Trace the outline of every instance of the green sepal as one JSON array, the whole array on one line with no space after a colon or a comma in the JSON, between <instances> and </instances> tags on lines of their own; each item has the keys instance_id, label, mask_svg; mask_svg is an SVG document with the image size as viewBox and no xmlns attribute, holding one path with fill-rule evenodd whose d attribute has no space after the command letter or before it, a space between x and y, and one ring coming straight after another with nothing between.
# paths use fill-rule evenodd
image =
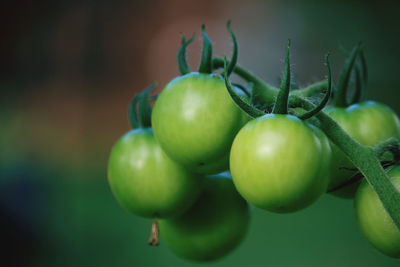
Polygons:
<instances>
[{"instance_id":1,"label":"green sepal","mask_svg":"<svg viewBox=\"0 0 400 267\"><path fill-rule=\"evenodd\" d=\"M150 100L149 93L158 85L155 81L153 84L148 87L138 94L132 99L128 109L128 115L130 123L133 128L144 128L151 127L151 114L152 110L151 108L149 98Z\"/></svg>"},{"instance_id":2,"label":"green sepal","mask_svg":"<svg viewBox=\"0 0 400 267\"><path fill-rule=\"evenodd\" d=\"M312 117L322 110L325 107L329 100L331 94L332 88L331 74L331 70L329 60L329 54L327 54L326 57L326 64L328 72L328 86L327 91L324 96L324 97L318 106L317 106L311 110L303 114L299 117L300 119L304 120L308 119Z\"/></svg>"},{"instance_id":3,"label":"green sepal","mask_svg":"<svg viewBox=\"0 0 400 267\"><path fill-rule=\"evenodd\" d=\"M360 102L362 98L365 94L368 77L367 66L363 48L361 46L359 53L358 61L353 69L355 73L355 87L354 89L355 91L353 95L352 99L349 104L354 104ZM339 48L348 58L350 54L345 48L344 48L342 44L339 44Z\"/></svg>"},{"instance_id":4,"label":"green sepal","mask_svg":"<svg viewBox=\"0 0 400 267\"><path fill-rule=\"evenodd\" d=\"M177 54L177 61L179 70L181 75L186 75L184 74L190 73L190 69L188 66L186 59L186 49L189 44L193 42L195 38L195 33L187 42L185 36L182 32L181 34L181 46Z\"/></svg>"},{"instance_id":5,"label":"green sepal","mask_svg":"<svg viewBox=\"0 0 400 267\"><path fill-rule=\"evenodd\" d=\"M205 25L203 24L201 28L203 41L203 47L201 60L199 68L199 72L202 73L212 73L213 68L212 59L212 43L205 31Z\"/></svg>"},{"instance_id":6,"label":"green sepal","mask_svg":"<svg viewBox=\"0 0 400 267\"><path fill-rule=\"evenodd\" d=\"M276 114L287 114L288 110L288 99L289 95L291 78L290 69L290 41L289 39L287 45L286 50L286 54L284 64L284 69L282 75L281 83L280 88L278 95L276 99L275 105L273 109L273 113Z\"/></svg>"},{"instance_id":7,"label":"green sepal","mask_svg":"<svg viewBox=\"0 0 400 267\"><path fill-rule=\"evenodd\" d=\"M358 66L356 66L355 69L355 89L354 94L351 101L350 100L350 104L354 104L360 102L363 90L364 85L361 77L361 72Z\"/></svg>"},{"instance_id":8,"label":"green sepal","mask_svg":"<svg viewBox=\"0 0 400 267\"><path fill-rule=\"evenodd\" d=\"M259 117L265 115L263 111L256 108L251 105L244 100L242 96L238 95L232 86L227 75L223 75L224 78L226 87L229 93L233 100L239 107L240 108L250 116L254 118ZM228 69L226 60L226 56L224 59L224 72L226 73Z\"/></svg>"},{"instance_id":9,"label":"green sepal","mask_svg":"<svg viewBox=\"0 0 400 267\"><path fill-rule=\"evenodd\" d=\"M229 77L235 68L236 64L237 64L238 54L238 45L236 37L231 27L231 23L230 19L227 23L227 27L229 32L230 32L233 43L233 47L232 56L227 69L226 73L228 76Z\"/></svg>"},{"instance_id":10,"label":"green sepal","mask_svg":"<svg viewBox=\"0 0 400 267\"><path fill-rule=\"evenodd\" d=\"M138 114L137 111L137 105L139 98L139 94L133 97L129 105L128 110L128 117L130 124L133 129L139 128Z\"/></svg>"},{"instance_id":11,"label":"green sepal","mask_svg":"<svg viewBox=\"0 0 400 267\"><path fill-rule=\"evenodd\" d=\"M366 86L368 79L368 72L366 60L365 56L364 51L362 48L360 52L361 67L361 71L364 83Z\"/></svg>"},{"instance_id":12,"label":"green sepal","mask_svg":"<svg viewBox=\"0 0 400 267\"><path fill-rule=\"evenodd\" d=\"M355 61L360 51L361 47L361 43L360 41L353 49L349 55L344 66L341 71L334 101L335 106L341 107L345 107L348 106L347 97L347 89L349 85L351 75Z\"/></svg>"}]
</instances>

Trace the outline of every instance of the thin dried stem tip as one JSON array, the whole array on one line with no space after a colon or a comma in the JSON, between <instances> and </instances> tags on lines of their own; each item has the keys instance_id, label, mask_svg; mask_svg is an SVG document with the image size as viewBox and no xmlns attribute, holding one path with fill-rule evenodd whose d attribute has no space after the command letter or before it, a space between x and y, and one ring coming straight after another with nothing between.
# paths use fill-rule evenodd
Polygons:
<instances>
[{"instance_id":1,"label":"thin dried stem tip","mask_svg":"<svg viewBox=\"0 0 400 267\"><path fill-rule=\"evenodd\" d=\"M151 246L158 246L159 244L159 228L158 223L155 219L152 224L151 233L150 238L148 244Z\"/></svg>"}]
</instances>

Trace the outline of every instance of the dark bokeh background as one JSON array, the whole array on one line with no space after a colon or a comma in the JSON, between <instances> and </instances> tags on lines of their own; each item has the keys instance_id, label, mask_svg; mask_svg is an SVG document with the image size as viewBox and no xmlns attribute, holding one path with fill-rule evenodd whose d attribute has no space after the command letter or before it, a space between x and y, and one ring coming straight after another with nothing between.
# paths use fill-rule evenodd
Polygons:
<instances>
[{"instance_id":1,"label":"dark bokeh background","mask_svg":"<svg viewBox=\"0 0 400 267\"><path fill-rule=\"evenodd\" d=\"M166 247L150 248L146 243L150 229L150 221L133 216L121 208L114 199L108 186L106 175L107 160L112 144L129 128L126 111L131 96L157 79L161 87L178 73L175 61L180 31L190 35L195 31L199 37L200 24L205 23L218 55L230 55L232 44L225 27L226 21L231 18L240 46L239 62L270 82L275 83L281 71L286 40L291 37L293 70L300 84L305 85L323 78L326 71L323 65L324 54L330 50L334 73L336 78L345 57L337 50L339 42L348 48L361 39L365 44L370 74L368 98L384 102L400 113L398 63L400 47L398 11L400 6L395 2L379 1L314 1L204 0L198 3L179 0L133 1L38 1L20 0L3 3L0 12L0 87L1 91L0 122L0 242L5 243L7 249L3 250L0 265L9 266L190 266L194 264L179 259L168 251ZM319 202L304 211L288 215L277 215L254 209L251 227L245 241L235 252L210 266L398 266L399 262L381 255L371 247L358 231L353 217L352 202L325 195ZM197 40L188 52L190 66L196 67L200 57L201 39Z\"/></svg>"}]
</instances>

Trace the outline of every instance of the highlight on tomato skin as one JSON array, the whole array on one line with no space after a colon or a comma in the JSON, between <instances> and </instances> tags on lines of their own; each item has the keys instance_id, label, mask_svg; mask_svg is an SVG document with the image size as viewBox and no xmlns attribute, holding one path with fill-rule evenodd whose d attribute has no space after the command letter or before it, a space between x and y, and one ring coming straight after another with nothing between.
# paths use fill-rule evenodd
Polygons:
<instances>
[{"instance_id":1,"label":"highlight on tomato skin","mask_svg":"<svg viewBox=\"0 0 400 267\"><path fill-rule=\"evenodd\" d=\"M383 206L377 195L370 185L364 180L361 184L356 193L354 203L354 209L357 222L361 232L370 243L378 250L384 254L396 258L400 258L400 231L396 226ZM400 193L400 165L391 168L388 173L392 183Z\"/></svg>"},{"instance_id":2,"label":"highlight on tomato skin","mask_svg":"<svg viewBox=\"0 0 400 267\"><path fill-rule=\"evenodd\" d=\"M250 218L250 213L249 206L246 202L237 192L233 184L230 176L225 174L220 174L206 177L203 191L193 206L180 216L170 219L159 220L161 238L163 243L173 252L178 256L184 259L199 262L208 262L220 259L233 251L244 239L248 230Z\"/></svg>"}]
</instances>

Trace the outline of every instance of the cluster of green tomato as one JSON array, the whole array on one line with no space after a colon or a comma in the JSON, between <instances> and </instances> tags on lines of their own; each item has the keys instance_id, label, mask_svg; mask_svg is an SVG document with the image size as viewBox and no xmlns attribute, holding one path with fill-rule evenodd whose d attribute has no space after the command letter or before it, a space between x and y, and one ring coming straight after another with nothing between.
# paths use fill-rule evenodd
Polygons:
<instances>
[{"instance_id":1,"label":"cluster of green tomato","mask_svg":"<svg viewBox=\"0 0 400 267\"><path fill-rule=\"evenodd\" d=\"M228 22L228 28L235 44L231 62L212 57L212 44L202 27L203 51L199 72L190 72L185 60L185 50L195 37L187 41L182 35L182 45L178 53L178 65L182 75L169 82L157 97L152 111L149 94L154 86L149 87L133 99L129 111L131 123L134 129L123 136L112 149L108 169L108 176L113 193L122 206L138 216L155 219L150 243L158 246L158 228L165 244L180 257L197 261L215 260L225 255L237 246L246 234L250 216L248 203L271 212L286 213L301 210L313 203L325 192L348 198L355 198L355 212L357 221L363 234L378 250L392 257L400 257L400 231L382 204L378 196L343 151L332 142L319 127L315 114L321 111L333 118L349 136L364 146L374 147L391 138L400 139L400 120L390 108L377 102L359 102L367 79L364 55L361 46L357 45L349 55L335 91L333 106L325 107L332 89L329 64L327 56L328 79L301 90L295 88L290 72L288 44L280 91L259 82L256 77L237 65L237 46L236 39ZM393 184L400 192L400 166L396 166L399 152L383 151L381 163L387 170ZM322 91L326 91L320 104L313 110L291 106L288 94L320 101ZM250 83L251 91L241 85L232 85L228 79L231 73L235 73ZM355 75L354 95L349 104L348 95L351 78ZM223 74L212 74L217 67L224 67Z\"/></svg>"}]
</instances>

